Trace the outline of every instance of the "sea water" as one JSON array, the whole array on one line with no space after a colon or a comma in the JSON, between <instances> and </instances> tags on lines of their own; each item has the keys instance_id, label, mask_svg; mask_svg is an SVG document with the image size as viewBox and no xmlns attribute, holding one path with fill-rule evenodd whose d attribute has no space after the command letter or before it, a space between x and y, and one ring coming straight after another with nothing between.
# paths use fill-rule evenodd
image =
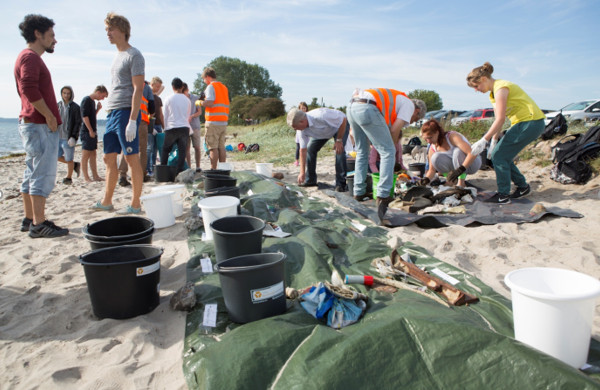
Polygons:
<instances>
[{"instance_id":1,"label":"sea water","mask_svg":"<svg viewBox=\"0 0 600 390\"><path fill-rule=\"evenodd\" d=\"M15 153L24 153L22 142L18 130L18 118L0 118L0 157L6 156ZM99 120L97 125L100 141L104 132L105 126L105 120ZM80 140L78 140L78 144L80 144Z\"/></svg>"}]
</instances>

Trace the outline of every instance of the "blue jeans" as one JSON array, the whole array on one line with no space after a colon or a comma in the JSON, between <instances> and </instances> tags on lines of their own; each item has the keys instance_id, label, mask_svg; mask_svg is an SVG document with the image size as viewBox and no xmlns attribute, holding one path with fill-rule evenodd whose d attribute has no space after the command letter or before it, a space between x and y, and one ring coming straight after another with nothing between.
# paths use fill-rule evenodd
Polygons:
<instances>
[{"instance_id":1,"label":"blue jeans","mask_svg":"<svg viewBox=\"0 0 600 390\"><path fill-rule=\"evenodd\" d=\"M317 163L317 154L320 150L330 139L317 139L311 138L307 146L307 174L306 183L316 183L317 181L316 167ZM346 173L347 169L346 162L346 155L344 150L341 154L336 154L335 170L336 172L336 186L345 187L346 185ZM347 126L343 136L343 145L345 145L349 134L349 124ZM334 143L337 136L337 131L333 136Z\"/></svg>"},{"instance_id":2,"label":"blue jeans","mask_svg":"<svg viewBox=\"0 0 600 390\"><path fill-rule=\"evenodd\" d=\"M348 121L354 132L355 144L357 154L355 165L354 190L355 197L366 193L366 180L368 167L369 147L370 143L374 146L380 156L380 179L377 188L377 197L389 197L392 189L396 149L391 136L390 129L386 123L380 111L373 104L358 103L352 102L347 110L347 115Z\"/></svg>"},{"instance_id":3,"label":"blue jeans","mask_svg":"<svg viewBox=\"0 0 600 390\"><path fill-rule=\"evenodd\" d=\"M149 133L148 137L147 152L147 172L152 175L153 171L153 168L157 158L157 151L158 151L157 147L156 136L150 133ZM158 133L163 133L162 125L155 125L154 128Z\"/></svg>"},{"instance_id":4,"label":"blue jeans","mask_svg":"<svg viewBox=\"0 0 600 390\"><path fill-rule=\"evenodd\" d=\"M504 136L498 142L492 153L491 158L496 175L497 186L499 194L506 195L510 195L511 180L518 188L523 188L527 186L526 179L515 165L513 160L521 150L530 143L537 139L545 129L544 120L540 120L520 122L509 128Z\"/></svg>"},{"instance_id":5,"label":"blue jeans","mask_svg":"<svg viewBox=\"0 0 600 390\"><path fill-rule=\"evenodd\" d=\"M59 140L59 136L58 131L52 132L46 124L19 123L19 131L26 154L25 162L26 166L23 177L23 181L21 185L21 192L31 195L40 196L47 198L54 188L57 172L57 160Z\"/></svg>"}]
</instances>

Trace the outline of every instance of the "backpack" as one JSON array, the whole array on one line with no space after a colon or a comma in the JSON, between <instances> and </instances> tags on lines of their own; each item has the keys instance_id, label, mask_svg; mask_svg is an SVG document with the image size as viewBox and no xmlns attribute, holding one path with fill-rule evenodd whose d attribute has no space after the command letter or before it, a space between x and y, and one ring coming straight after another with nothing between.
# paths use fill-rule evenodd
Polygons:
<instances>
[{"instance_id":1,"label":"backpack","mask_svg":"<svg viewBox=\"0 0 600 390\"><path fill-rule=\"evenodd\" d=\"M417 136L415 136L410 139L409 139L408 143L403 145L402 155L403 154L410 154L414 148L415 146L419 146L422 145L420 138Z\"/></svg>"},{"instance_id":2,"label":"backpack","mask_svg":"<svg viewBox=\"0 0 600 390\"><path fill-rule=\"evenodd\" d=\"M255 143L247 146L245 152L246 154L250 152L257 152L261 149L260 148L259 144Z\"/></svg>"},{"instance_id":3,"label":"backpack","mask_svg":"<svg viewBox=\"0 0 600 390\"><path fill-rule=\"evenodd\" d=\"M563 135L567 133L568 125L566 119L560 112L545 126L545 130L541 135L542 140L548 140L552 138L557 135Z\"/></svg>"},{"instance_id":4,"label":"backpack","mask_svg":"<svg viewBox=\"0 0 600 390\"><path fill-rule=\"evenodd\" d=\"M587 182L593 173L588 162L600 156L600 126L594 126L585 133L571 135L564 137L552 147L552 153L554 165L551 172L551 179L564 184L583 184Z\"/></svg>"}]
</instances>

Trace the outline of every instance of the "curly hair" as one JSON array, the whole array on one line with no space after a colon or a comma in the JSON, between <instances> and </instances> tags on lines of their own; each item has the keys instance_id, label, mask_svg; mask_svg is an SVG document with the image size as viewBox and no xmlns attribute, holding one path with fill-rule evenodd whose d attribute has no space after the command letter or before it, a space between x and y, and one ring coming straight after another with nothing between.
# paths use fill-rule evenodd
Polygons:
<instances>
[{"instance_id":1,"label":"curly hair","mask_svg":"<svg viewBox=\"0 0 600 390\"><path fill-rule=\"evenodd\" d=\"M469 87L475 87L480 81L481 77L485 77L490 78L494 70L493 66L489 62L485 62L483 65L475 68L469 73L466 79Z\"/></svg>"},{"instance_id":2,"label":"curly hair","mask_svg":"<svg viewBox=\"0 0 600 390\"><path fill-rule=\"evenodd\" d=\"M55 25L53 20L38 14L29 14L24 17L24 19L19 25L19 29L21 30L21 34L25 39L27 43L32 43L36 41L35 30L43 34L47 32L51 28Z\"/></svg>"}]
</instances>

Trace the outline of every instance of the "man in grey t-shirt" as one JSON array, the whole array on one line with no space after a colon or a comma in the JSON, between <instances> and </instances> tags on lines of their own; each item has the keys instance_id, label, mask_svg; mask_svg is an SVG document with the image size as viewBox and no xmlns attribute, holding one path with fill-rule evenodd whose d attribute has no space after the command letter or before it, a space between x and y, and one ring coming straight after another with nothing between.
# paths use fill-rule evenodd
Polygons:
<instances>
[{"instance_id":1,"label":"man in grey t-shirt","mask_svg":"<svg viewBox=\"0 0 600 390\"><path fill-rule=\"evenodd\" d=\"M144 74L145 62L141 53L129 44L130 30L129 21L124 17L111 12L107 16L105 20L106 31L110 43L115 44L118 51L111 68L112 82L106 109L108 114L103 142L105 156L106 172L105 193L103 199L92 206L93 209L109 211L114 209L112 199L119 175L117 164L117 156L122 151L131 170L132 188L132 197L130 205L118 211L117 214L141 214L141 208L140 196L142 192L143 174L139 153L138 127L140 120L140 112L141 100L144 84Z\"/></svg>"}]
</instances>

